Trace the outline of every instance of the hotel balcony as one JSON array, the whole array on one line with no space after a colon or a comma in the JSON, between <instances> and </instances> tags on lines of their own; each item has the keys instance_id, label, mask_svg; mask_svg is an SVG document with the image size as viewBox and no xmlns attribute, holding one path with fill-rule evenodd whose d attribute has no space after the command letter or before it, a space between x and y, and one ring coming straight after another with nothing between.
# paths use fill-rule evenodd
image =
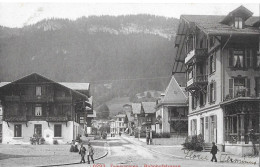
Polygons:
<instances>
[{"instance_id":1,"label":"hotel balcony","mask_svg":"<svg viewBox=\"0 0 260 167\"><path fill-rule=\"evenodd\" d=\"M208 76L206 75L196 75L187 82L187 90L198 90L202 88L202 86L204 86L208 84Z\"/></svg>"},{"instance_id":2,"label":"hotel balcony","mask_svg":"<svg viewBox=\"0 0 260 167\"><path fill-rule=\"evenodd\" d=\"M205 61L205 59L207 55L207 48L198 48L200 49L195 49L189 52L186 57L185 60L185 64L191 63L194 62L192 63L203 61Z\"/></svg>"}]
</instances>

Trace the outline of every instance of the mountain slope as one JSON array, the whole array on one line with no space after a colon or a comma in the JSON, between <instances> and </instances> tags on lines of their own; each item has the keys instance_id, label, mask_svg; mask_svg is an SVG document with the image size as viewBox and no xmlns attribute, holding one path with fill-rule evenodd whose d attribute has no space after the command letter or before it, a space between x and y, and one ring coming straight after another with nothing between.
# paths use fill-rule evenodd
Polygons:
<instances>
[{"instance_id":1,"label":"mountain slope","mask_svg":"<svg viewBox=\"0 0 260 167\"><path fill-rule=\"evenodd\" d=\"M0 27L0 81L11 81L33 72L37 72L56 81L85 82L90 82L92 86L91 88L97 104L102 103L114 97L123 96L129 96L147 90L164 90L170 78L162 78L165 76L170 76L174 57L174 38L178 23L177 19L146 15L130 15L128 16L99 16L83 17L74 21L61 19L54 19L44 20L35 24L18 29Z\"/></svg>"}]
</instances>

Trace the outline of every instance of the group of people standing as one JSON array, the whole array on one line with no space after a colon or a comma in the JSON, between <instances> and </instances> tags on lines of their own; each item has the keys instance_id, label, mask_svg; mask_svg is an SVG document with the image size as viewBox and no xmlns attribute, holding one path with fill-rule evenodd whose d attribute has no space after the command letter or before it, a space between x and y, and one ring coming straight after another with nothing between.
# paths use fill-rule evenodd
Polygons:
<instances>
[{"instance_id":1,"label":"group of people standing","mask_svg":"<svg viewBox=\"0 0 260 167\"><path fill-rule=\"evenodd\" d=\"M87 155L88 164L90 164L90 157L92 161L94 164L93 154L94 156L94 149L90 142L88 142L88 145L87 150L84 146L82 142L80 145L80 147L78 150L78 146L79 144L80 143L76 142L72 144L70 150L70 152L77 152L81 155L81 159L80 163L85 163L85 155Z\"/></svg>"},{"instance_id":2,"label":"group of people standing","mask_svg":"<svg viewBox=\"0 0 260 167\"><path fill-rule=\"evenodd\" d=\"M90 164L90 159L89 159L90 157L94 165L94 161L93 157L94 153L94 149L92 145L90 144L92 143L88 143L88 149L85 148L82 142L79 152L80 156L81 154L81 159L80 163L85 163L85 156L87 151L87 154L88 164Z\"/></svg>"}]
</instances>

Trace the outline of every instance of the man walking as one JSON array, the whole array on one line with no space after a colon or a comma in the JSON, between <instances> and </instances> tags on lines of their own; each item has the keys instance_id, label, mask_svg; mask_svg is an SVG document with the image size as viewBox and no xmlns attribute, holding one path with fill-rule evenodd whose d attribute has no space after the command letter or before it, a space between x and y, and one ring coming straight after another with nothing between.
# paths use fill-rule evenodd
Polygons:
<instances>
[{"instance_id":1,"label":"man walking","mask_svg":"<svg viewBox=\"0 0 260 167\"><path fill-rule=\"evenodd\" d=\"M216 145L215 146L215 142L212 142L213 145L210 153L212 154L212 160L211 158L212 163L214 159L216 163L217 161L216 155L218 150L218 149Z\"/></svg>"},{"instance_id":2,"label":"man walking","mask_svg":"<svg viewBox=\"0 0 260 167\"><path fill-rule=\"evenodd\" d=\"M85 159L86 149L83 145L83 144L82 142L79 152L80 156L81 154L81 159L80 163L85 163Z\"/></svg>"},{"instance_id":3,"label":"man walking","mask_svg":"<svg viewBox=\"0 0 260 167\"><path fill-rule=\"evenodd\" d=\"M91 145L91 143L88 143L88 153L87 151L88 155L87 153L88 159L88 164L90 164L89 156L90 158L91 156L91 159L94 165L94 161L93 157L94 153L94 149Z\"/></svg>"}]
</instances>

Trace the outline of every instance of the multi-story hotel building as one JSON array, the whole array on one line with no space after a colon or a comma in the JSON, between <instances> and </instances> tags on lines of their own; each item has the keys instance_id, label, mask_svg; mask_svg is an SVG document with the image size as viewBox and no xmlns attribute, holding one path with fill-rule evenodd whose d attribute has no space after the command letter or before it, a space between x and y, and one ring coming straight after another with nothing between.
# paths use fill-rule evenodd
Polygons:
<instances>
[{"instance_id":1,"label":"multi-story hotel building","mask_svg":"<svg viewBox=\"0 0 260 167\"><path fill-rule=\"evenodd\" d=\"M209 143L213 142L217 143L219 149L237 154L244 155L254 153L254 149L259 147L254 143L259 143L259 124L260 102L260 24L259 17L254 17L252 12L241 6L224 16L212 15L181 15L177 36L175 41L176 51L176 60L173 73L176 73L185 71L187 80L186 88L189 92L189 98L188 131L189 135L203 135L205 142Z\"/></svg>"}]
</instances>

